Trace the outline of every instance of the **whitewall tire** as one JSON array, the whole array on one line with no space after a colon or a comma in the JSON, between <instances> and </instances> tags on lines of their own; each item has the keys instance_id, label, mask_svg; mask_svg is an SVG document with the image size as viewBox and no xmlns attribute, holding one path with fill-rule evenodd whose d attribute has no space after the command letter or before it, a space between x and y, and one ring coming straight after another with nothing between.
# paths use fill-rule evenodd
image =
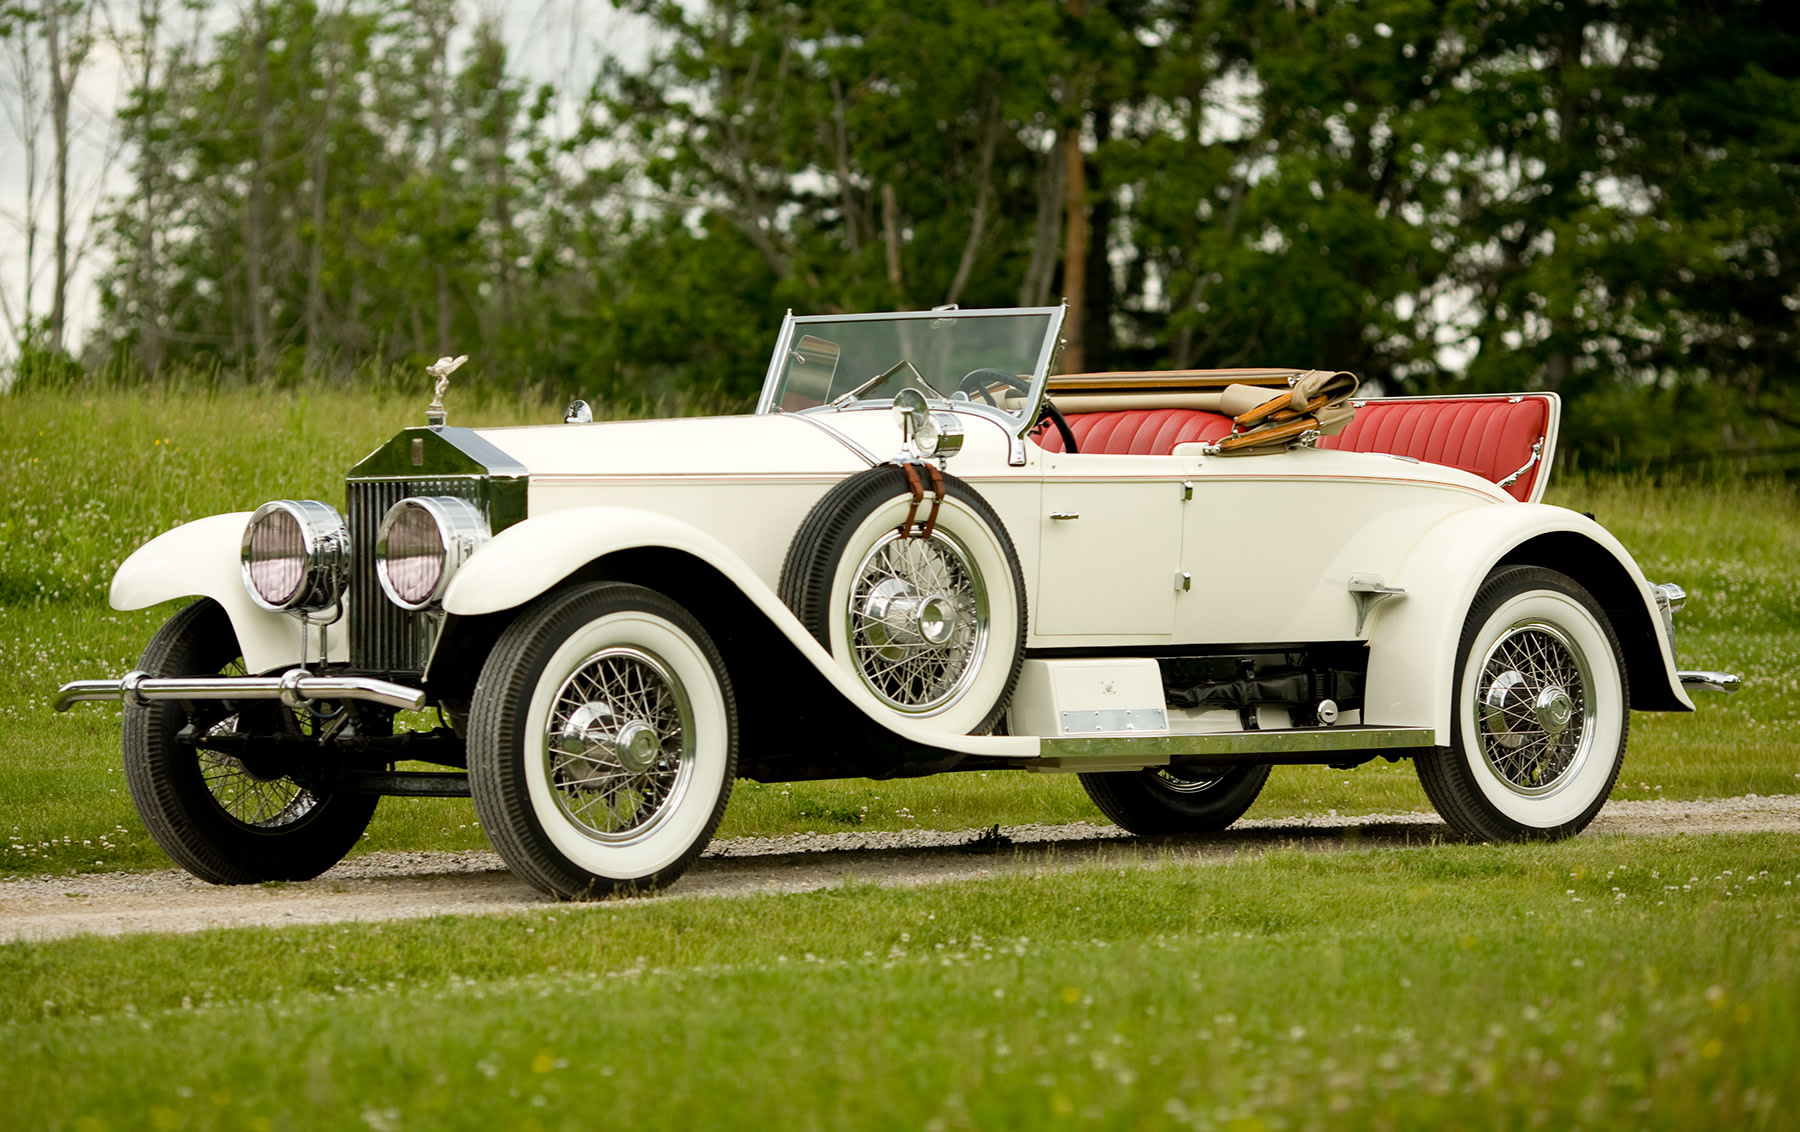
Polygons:
<instances>
[{"instance_id":1,"label":"whitewall tire","mask_svg":"<svg viewBox=\"0 0 1800 1132\"><path fill-rule=\"evenodd\" d=\"M1571 836L1585 828L1604 805L1622 765L1629 724L1627 677L1618 640L1603 611L1583 587L1562 573L1535 567L1509 567L1496 571L1480 588L1464 625L1455 672L1451 746L1416 759L1422 785L1441 815L1460 833L1487 840L1549 839Z\"/></svg>"},{"instance_id":2,"label":"whitewall tire","mask_svg":"<svg viewBox=\"0 0 1800 1132\"><path fill-rule=\"evenodd\" d=\"M929 535L918 530L931 509L931 495L914 508L908 481L901 467L885 464L840 483L815 506L790 546L780 580L780 596L839 663L893 714L959 734L989 732L1006 709L1022 663L1025 628L1025 589L1016 552L1000 518L973 488L953 476L943 475L944 497ZM915 522L909 533L899 531L910 517Z\"/></svg>"},{"instance_id":3,"label":"whitewall tire","mask_svg":"<svg viewBox=\"0 0 1800 1132\"><path fill-rule=\"evenodd\" d=\"M696 619L677 603L652 590L616 582L560 590L537 601L502 635L485 665L470 706L469 760L472 795L485 832L513 871L542 890L563 898L590 898L618 891L666 887L686 870L706 847L723 814L736 773L737 719L730 684L716 647Z\"/></svg>"}]
</instances>

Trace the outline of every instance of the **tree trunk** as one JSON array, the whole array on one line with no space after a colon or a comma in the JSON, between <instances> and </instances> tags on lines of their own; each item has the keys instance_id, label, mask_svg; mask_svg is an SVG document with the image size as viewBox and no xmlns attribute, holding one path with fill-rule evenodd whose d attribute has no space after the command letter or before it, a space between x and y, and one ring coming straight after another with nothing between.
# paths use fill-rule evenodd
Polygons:
<instances>
[{"instance_id":1,"label":"tree trunk","mask_svg":"<svg viewBox=\"0 0 1800 1132\"><path fill-rule=\"evenodd\" d=\"M853 193L854 189L849 168L849 148L845 97L839 80L834 75L828 85L833 99L833 114L836 168L845 227L846 249L854 256L860 251L861 237Z\"/></svg>"},{"instance_id":2,"label":"tree trunk","mask_svg":"<svg viewBox=\"0 0 1800 1132\"><path fill-rule=\"evenodd\" d=\"M1087 192L1085 158L1081 145L1080 128L1078 124L1066 129L1063 140L1065 163L1065 206L1066 225L1063 268L1064 300L1068 308L1064 329L1066 344L1062 353L1062 371L1068 373L1086 372L1085 344L1088 238L1086 207Z\"/></svg>"},{"instance_id":3,"label":"tree trunk","mask_svg":"<svg viewBox=\"0 0 1800 1132\"><path fill-rule=\"evenodd\" d=\"M441 236L448 230L450 223L445 201L451 185L449 176L447 87L448 81L448 12L435 6L430 15L431 57L427 82L433 153L431 161L437 195L437 232ZM451 355L451 292L444 252L440 252L433 256L436 313L435 326L436 349L439 356Z\"/></svg>"},{"instance_id":4,"label":"tree trunk","mask_svg":"<svg viewBox=\"0 0 1800 1132\"><path fill-rule=\"evenodd\" d=\"M1028 307L1042 306L1048 303L1054 274L1063 212L1063 199L1066 161L1060 136L1044 157L1038 177L1037 209L1031 253L1019 292L1018 305Z\"/></svg>"},{"instance_id":5,"label":"tree trunk","mask_svg":"<svg viewBox=\"0 0 1800 1132\"><path fill-rule=\"evenodd\" d=\"M322 50L323 92L308 156L308 177L311 184L311 217L312 237L308 261L306 313L306 366L315 375L325 367L326 316L323 278L327 215L327 190L330 168L330 144L339 74L335 43L332 38L338 28L328 12L321 12L315 27L315 50Z\"/></svg>"},{"instance_id":6,"label":"tree trunk","mask_svg":"<svg viewBox=\"0 0 1800 1132\"><path fill-rule=\"evenodd\" d=\"M272 129L269 122L270 110L269 74L267 57L270 38L266 10L262 0L257 0L254 9L255 32L254 47L256 117L258 141L257 160L251 176L246 224L246 280L253 372L260 379L268 363L268 335L264 312L263 275L267 229L266 210L266 176L272 157Z\"/></svg>"},{"instance_id":7,"label":"tree trunk","mask_svg":"<svg viewBox=\"0 0 1800 1132\"><path fill-rule=\"evenodd\" d=\"M54 248L53 292L49 326L52 347L60 351L64 344L68 271L68 190L70 74L65 73L65 47L61 0L43 0L43 31L47 50L50 79L50 104L53 134Z\"/></svg>"},{"instance_id":8,"label":"tree trunk","mask_svg":"<svg viewBox=\"0 0 1800 1132\"><path fill-rule=\"evenodd\" d=\"M140 0L138 12L141 57L138 84L142 105L138 141L138 194L142 212L132 276L136 292L139 365L147 376L155 377L162 362L161 297L156 278L156 237L159 220L158 193L161 182L160 155L155 140L155 97L152 88L161 14L161 0Z\"/></svg>"},{"instance_id":9,"label":"tree trunk","mask_svg":"<svg viewBox=\"0 0 1800 1132\"><path fill-rule=\"evenodd\" d=\"M993 194L992 169L1003 121L999 98L996 94L990 101L983 135L979 170L977 199L972 215L970 232L963 249L957 269L945 300L946 305L958 302L971 274L981 243Z\"/></svg>"},{"instance_id":10,"label":"tree trunk","mask_svg":"<svg viewBox=\"0 0 1800 1132\"><path fill-rule=\"evenodd\" d=\"M32 49L33 37L22 30L11 37L10 46L17 52L8 61L15 74L19 96L19 138L23 152L24 174L22 187L24 203L21 221L25 247L21 307L16 313L0 288L0 297L9 328L19 347L23 348L32 332L37 273L37 252L39 228L39 158L38 141L43 122L43 108L38 96L39 64Z\"/></svg>"},{"instance_id":11,"label":"tree trunk","mask_svg":"<svg viewBox=\"0 0 1800 1132\"><path fill-rule=\"evenodd\" d=\"M900 244L901 237L899 207L893 185L889 182L883 182L881 191L884 233L886 248L886 265L888 279L892 287L897 306L904 310L907 306L904 292Z\"/></svg>"},{"instance_id":12,"label":"tree trunk","mask_svg":"<svg viewBox=\"0 0 1800 1132\"><path fill-rule=\"evenodd\" d=\"M1083 324L1080 339L1082 364L1086 371L1103 372L1111 368L1113 340L1111 316L1115 300L1115 290L1109 252L1109 237L1114 209L1113 201L1106 189L1103 170L1096 167L1096 184L1089 187L1094 199L1084 228L1085 260L1071 257L1070 264L1079 264L1087 277L1082 291L1083 309L1080 316ZM1104 147L1110 139L1112 105L1097 101L1092 114L1097 147ZM1071 322L1078 317L1071 309Z\"/></svg>"}]
</instances>

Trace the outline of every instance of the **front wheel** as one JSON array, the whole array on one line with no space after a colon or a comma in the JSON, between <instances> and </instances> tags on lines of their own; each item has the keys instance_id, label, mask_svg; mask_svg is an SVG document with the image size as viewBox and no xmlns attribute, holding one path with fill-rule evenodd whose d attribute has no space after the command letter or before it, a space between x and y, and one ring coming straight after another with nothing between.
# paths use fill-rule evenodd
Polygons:
<instances>
[{"instance_id":1,"label":"front wheel","mask_svg":"<svg viewBox=\"0 0 1800 1132\"><path fill-rule=\"evenodd\" d=\"M1621 768L1629 727L1627 678L1617 638L1602 610L1582 586L1562 573L1535 567L1511 567L1494 572L1479 590L1469 612L1459 646L1454 678L1451 745L1415 759L1421 784L1441 816L1459 833L1485 840L1555 839L1579 834L1603 807Z\"/></svg>"},{"instance_id":2,"label":"front wheel","mask_svg":"<svg viewBox=\"0 0 1800 1132\"><path fill-rule=\"evenodd\" d=\"M474 690L470 711L469 766L473 802L486 833L511 870L542 891L577 900L668 885L685 872L706 846L723 815L736 772L737 728L735 702L720 654L699 622L681 606L653 590L619 583L600 583L556 591L530 606L496 643Z\"/></svg>"},{"instance_id":3,"label":"front wheel","mask_svg":"<svg viewBox=\"0 0 1800 1132\"><path fill-rule=\"evenodd\" d=\"M332 866L352 848L373 816L378 796L337 794L303 785L287 775L275 748L281 742L312 733L311 716L263 700L236 705L221 700L155 700L143 705L127 702L123 710L123 763L130 794L150 836L174 861L199 878L219 885L312 879ZM206 598L178 610L150 640L138 667L153 677L245 674L237 639L227 614L217 602Z\"/></svg>"},{"instance_id":4,"label":"front wheel","mask_svg":"<svg viewBox=\"0 0 1800 1132\"><path fill-rule=\"evenodd\" d=\"M1080 774L1079 779L1095 805L1116 824L1130 832L1144 836L1215 832L1225 829L1241 817L1255 801L1271 773L1268 764L1225 768L1187 767L1152 768L1140 771Z\"/></svg>"}]
</instances>

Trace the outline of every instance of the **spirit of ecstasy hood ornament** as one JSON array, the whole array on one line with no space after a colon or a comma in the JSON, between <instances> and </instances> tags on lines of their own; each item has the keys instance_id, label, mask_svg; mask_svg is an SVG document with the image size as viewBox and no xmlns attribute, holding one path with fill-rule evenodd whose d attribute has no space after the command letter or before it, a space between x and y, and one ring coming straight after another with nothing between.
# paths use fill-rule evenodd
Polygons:
<instances>
[{"instance_id":1,"label":"spirit of ecstasy hood ornament","mask_svg":"<svg viewBox=\"0 0 1800 1132\"><path fill-rule=\"evenodd\" d=\"M428 407L426 413L428 426L443 426L446 422L446 413L442 400L449 387L449 376L469 360L467 355L452 357L442 357L436 362L426 368L427 375L435 379L434 399Z\"/></svg>"}]
</instances>

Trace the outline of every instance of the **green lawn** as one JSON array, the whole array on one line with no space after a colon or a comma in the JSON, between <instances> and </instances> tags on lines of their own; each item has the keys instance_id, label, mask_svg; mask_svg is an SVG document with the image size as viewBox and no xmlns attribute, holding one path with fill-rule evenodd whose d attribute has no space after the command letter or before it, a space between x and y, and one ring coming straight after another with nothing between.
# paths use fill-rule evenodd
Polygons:
<instances>
[{"instance_id":1,"label":"green lawn","mask_svg":"<svg viewBox=\"0 0 1800 1132\"><path fill-rule=\"evenodd\" d=\"M46 707L57 684L125 671L169 609L121 613L105 607L105 587L117 562L148 537L179 522L276 498L340 498L342 471L392 432L420 416L419 394L379 391L194 389L0 397L0 489L10 506L0 517L0 834L0 873L165 867L167 859L148 841L128 802L118 765L116 705L86 705L59 716ZM1552 501L1594 513L1632 549L1653 580L1681 580L1693 596L1680 620L1683 664L1740 671L1747 689L1733 699L1708 698L1692 716L1637 715L1617 798L1689 798L1800 790L1800 588L1793 585L1800 556L1800 493L1781 482L1658 485L1626 480L1583 480L1553 488ZM897 782L854 781L770 786L741 782L720 832L725 836L810 830L940 828L1100 819L1072 777L995 773ZM1376 763L1349 772L1279 767L1250 816L1428 810L1409 764ZM467 802L385 799L363 848L470 848L486 845ZM455 420L508 424L556 419L549 408L492 400L454 406Z\"/></svg>"},{"instance_id":2,"label":"green lawn","mask_svg":"<svg viewBox=\"0 0 1800 1132\"><path fill-rule=\"evenodd\" d=\"M43 1129L392 1129L1189 1127L1196 1128L1794 1128L1800 1105L1800 898L1800 835L1588 837L1552 845L1443 847L1324 856L1288 851L1216 864L1103 868L902 890L857 886L808 894L563 906L522 915L0 946L0 1127Z\"/></svg>"}]
</instances>

